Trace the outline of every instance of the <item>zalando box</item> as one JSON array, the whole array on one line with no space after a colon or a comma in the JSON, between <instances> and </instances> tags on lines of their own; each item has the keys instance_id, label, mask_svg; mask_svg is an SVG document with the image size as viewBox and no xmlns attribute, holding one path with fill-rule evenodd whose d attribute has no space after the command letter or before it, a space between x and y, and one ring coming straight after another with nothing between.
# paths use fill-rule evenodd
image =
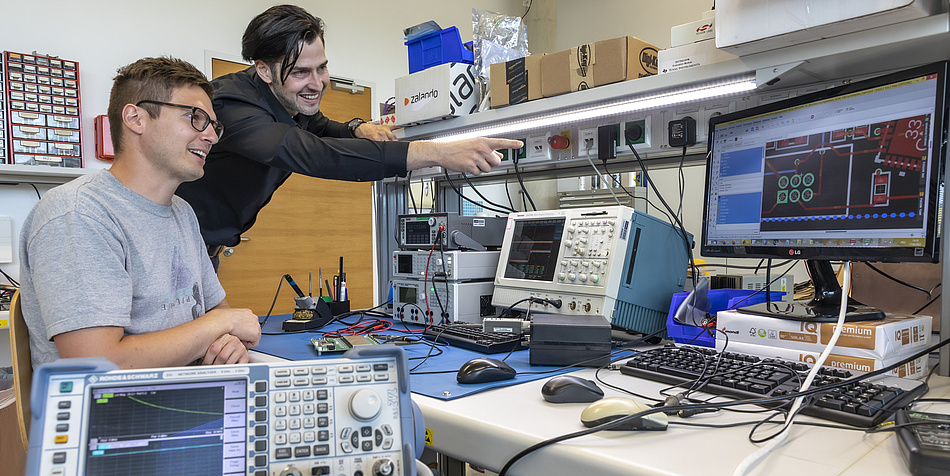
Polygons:
<instances>
[{"instance_id":1,"label":"zalando box","mask_svg":"<svg viewBox=\"0 0 950 476\"><path fill-rule=\"evenodd\" d=\"M398 125L405 126L421 124L469 114L476 112L479 105L479 84L476 79L475 65L461 63L446 63L395 79L396 101L395 117Z\"/></svg>"},{"instance_id":2,"label":"zalando box","mask_svg":"<svg viewBox=\"0 0 950 476\"><path fill-rule=\"evenodd\" d=\"M833 352L838 355L876 359L888 359L922 350L930 344L932 321L930 316L901 317L888 315L884 320L845 323ZM837 323L818 323L766 317L735 311L720 311L717 315L717 328L727 335L730 347L733 343L748 343L798 351L820 353L831 339ZM717 347L726 338L717 332Z\"/></svg>"},{"instance_id":3,"label":"zalando box","mask_svg":"<svg viewBox=\"0 0 950 476\"><path fill-rule=\"evenodd\" d=\"M570 92L613 83L657 74L657 47L634 37L626 36L577 46L573 48L544 56L541 62L542 79L541 83L542 97L551 97Z\"/></svg>"},{"instance_id":4,"label":"zalando box","mask_svg":"<svg viewBox=\"0 0 950 476\"><path fill-rule=\"evenodd\" d=\"M777 358L790 361L814 364L821 352L812 352L739 342L730 341L724 350L728 352L735 352L753 355L764 358ZM868 372L875 371L894 364L904 359L910 355L885 358L872 358L858 357L834 354L828 354L824 366L862 372ZM925 357L920 357L904 364L883 375L915 379L919 379L925 376L927 371L927 361ZM717 340L717 350L722 351L725 343L721 340Z\"/></svg>"},{"instance_id":5,"label":"zalando box","mask_svg":"<svg viewBox=\"0 0 950 476\"><path fill-rule=\"evenodd\" d=\"M941 9L941 0L846 0L824 1L778 0L718 0L716 4L715 34L717 47L739 55L750 54L832 37L924 17L938 13Z\"/></svg>"}]
</instances>

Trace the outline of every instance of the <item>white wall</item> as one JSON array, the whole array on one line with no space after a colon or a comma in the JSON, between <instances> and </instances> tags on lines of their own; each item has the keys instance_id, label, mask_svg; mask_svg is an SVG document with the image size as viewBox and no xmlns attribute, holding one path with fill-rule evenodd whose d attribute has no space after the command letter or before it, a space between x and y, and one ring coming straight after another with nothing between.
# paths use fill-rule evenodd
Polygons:
<instances>
[{"instance_id":1,"label":"white wall","mask_svg":"<svg viewBox=\"0 0 950 476\"><path fill-rule=\"evenodd\" d=\"M670 27L701 19L702 12L710 10L714 0L589 0L580 2L572 0L557 0L558 29L557 34L558 51L581 44L628 35L637 37L662 49L670 47Z\"/></svg>"}]
</instances>

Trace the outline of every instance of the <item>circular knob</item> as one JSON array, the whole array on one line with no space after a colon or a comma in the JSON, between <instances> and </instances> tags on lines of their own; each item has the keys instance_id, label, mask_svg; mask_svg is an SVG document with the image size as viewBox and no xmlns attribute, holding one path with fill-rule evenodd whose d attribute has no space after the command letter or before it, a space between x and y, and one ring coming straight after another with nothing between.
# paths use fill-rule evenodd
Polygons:
<instances>
[{"instance_id":1,"label":"circular knob","mask_svg":"<svg viewBox=\"0 0 950 476\"><path fill-rule=\"evenodd\" d=\"M374 476L392 476L395 472L395 467L391 460L387 459L383 459L378 461L373 465L372 472Z\"/></svg>"},{"instance_id":2,"label":"circular knob","mask_svg":"<svg viewBox=\"0 0 950 476\"><path fill-rule=\"evenodd\" d=\"M559 273L558 276L558 280L560 281L564 281L566 277L566 274L564 273Z\"/></svg>"},{"instance_id":3,"label":"circular knob","mask_svg":"<svg viewBox=\"0 0 950 476\"><path fill-rule=\"evenodd\" d=\"M226 247L222 252L222 253L225 257L229 257L234 254L234 249L230 247Z\"/></svg>"},{"instance_id":4,"label":"circular knob","mask_svg":"<svg viewBox=\"0 0 950 476\"><path fill-rule=\"evenodd\" d=\"M575 281L576 279L576 275L574 273L570 273L568 276L568 279L571 281Z\"/></svg>"},{"instance_id":5,"label":"circular knob","mask_svg":"<svg viewBox=\"0 0 950 476\"><path fill-rule=\"evenodd\" d=\"M569 248L571 247L573 243L572 240L565 240L565 246Z\"/></svg>"},{"instance_id":6,"label":"circular knob","mask_svg":"<svg viewBox=\"0 0 950 476\"><path fill-rule=\"evenodd\" d=\"M600 279L600 276L595 274L592 274L590 277L591 282L595 284L599 283Z\"/></svg>"},{"instance_id":7,"label":"circular knob","mask_svg":"<svg viewBox=\"0 0 950 476\"><path fill-rule=\"evenodd\" d=\"M374 390L368 389L361 389L353 394L349 403L351 414L357 419L367 421L376 417L380 412L382 404L382 400Z\"/></svg>"},{"instance_id":8,"label":"circular knob","mask_svg":"<svg viewBox=\"0 0 950 476\"><path fill-rule=\"evenodd\" d=\"M288 466L279 472L279 476L303 476L301 471L293 466Z\"/></svg>"},{"instance_id":9,"label":"circular knob","mask_svg":"<svg viewBox=\"0 0 950 476\"><path fill-rule=\"evenodd\" d=\"M580 274L579 276L579 280L582 282L586 282L588 278L586 274Z\"/></svg>"},{"instance_id":10,"label":"circular knob","mask_svg":"<svg viewBox=\"0 0 950 476\"><path fill-rule=\"evenodd\" d=\"M429 226L433 226L436 224L436 220L434 217L430 217L428 221Z\"/></svg>"}]
</instances>

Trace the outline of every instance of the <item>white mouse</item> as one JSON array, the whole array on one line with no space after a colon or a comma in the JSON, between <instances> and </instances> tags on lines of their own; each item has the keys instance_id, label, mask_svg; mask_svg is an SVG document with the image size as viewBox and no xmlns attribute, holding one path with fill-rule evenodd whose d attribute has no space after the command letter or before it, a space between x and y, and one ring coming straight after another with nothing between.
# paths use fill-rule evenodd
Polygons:
<instances>
[{"instance_id":1,"label":"white mouse","mask_svg":"<svg viewBox=\"0 0 950 476\"><path fill-rule=\"evenodd\" d=\"M594 402L587 406L581 413L581 422L587 427L594 427L621 418L650 409L649 405L635 399L623 397L608 397ZM668 426L668 415L660 411L646 416L635 418L608 429L613 430L648 430L665 431Z\"/></svg>"}]
</instances>

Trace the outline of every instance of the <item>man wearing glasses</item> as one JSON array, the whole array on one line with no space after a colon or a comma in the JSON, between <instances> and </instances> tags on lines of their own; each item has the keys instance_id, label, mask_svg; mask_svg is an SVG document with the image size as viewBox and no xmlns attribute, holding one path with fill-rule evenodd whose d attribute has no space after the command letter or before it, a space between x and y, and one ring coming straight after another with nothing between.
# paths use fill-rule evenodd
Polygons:
<instances>
[{"instance_id":1,"label":"man wearing glasses","mask_svg":"<svg viewBox=\"0 0 950 476\"><path fill-rule=\"evenodd\" d=\"M329 84L328 62L325 54L323 22L298 6L280 5L267 10L249 22L242 40L242 57L254 63L249 69L213 80L216 93L214 108L226 130L220 141L209 153L203 179L181 185L177 193L192 205L201 224L201 230L213 261L224 247L238 245L241 234L250 228L277 188L293 173L338 180L367 181L406 175L407 171L432 166L441 166L453 171L477 174L488 171L502 162L495 149L523 147L520 141L479 138L451 143L417 142L397 142L389 127L367 124L358 118L343 124L330 120L320 112L320 101Z\"/></svg>"},{"instance_id":2,"label":"man wearing glasses","mask_svg":"<svg viewBox=\"0 0 950 476\"><path fill-rule=\"evenodd\" d=\"M114 81L108 111L116 159L110 169L86 175L49 191L26 218L20 237L21 289L23 313L29 330L34 366L59 358L103 356L124 368L186 365L198 361L207 365L248 362L247 346L257 345L261 334L257 318L250 310L230 308L205 251L194 212L185 201L173 195L181 183L202 177L205 158L224 130L211 109L212 87L203 74L187 62L170 58L146 58L119 69Z\"/></svg>"}]
</instances>

